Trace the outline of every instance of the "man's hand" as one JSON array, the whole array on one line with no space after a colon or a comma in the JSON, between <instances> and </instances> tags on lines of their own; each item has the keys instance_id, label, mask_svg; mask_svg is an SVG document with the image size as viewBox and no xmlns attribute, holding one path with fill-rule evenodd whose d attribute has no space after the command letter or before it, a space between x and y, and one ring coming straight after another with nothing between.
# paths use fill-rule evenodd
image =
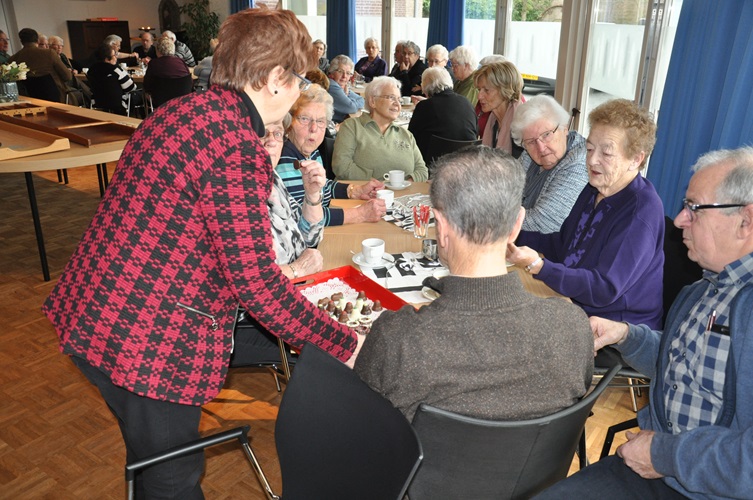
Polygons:
<instances>
[{"instance_id":1,"label":"man's hand","mask_svg":"<svg viewBox=\"0 0 753 500\"><path fill-rule=\"evenodd\" d=\"M664 476L657 472L654 468L651 461L651 445L655 431L640 430L637 434L628 431L626 434L628 442L620 446L617 450L617 455L621 457L629 468L645 479L657 479Z\"/></svg>"},{"instance_id":2,"label":"man's hand","mask_svg":"<svg viewBox=\"0 0 753 500\"><path fill-rule=\"evenodd\" d=\"M594 338L594 352L595 352L606 346L622 342L626 337L629 331L629 327L626 323L613 321L598 317L592 316L589 320L592 330Z\"/></svg>"}]
</instances>

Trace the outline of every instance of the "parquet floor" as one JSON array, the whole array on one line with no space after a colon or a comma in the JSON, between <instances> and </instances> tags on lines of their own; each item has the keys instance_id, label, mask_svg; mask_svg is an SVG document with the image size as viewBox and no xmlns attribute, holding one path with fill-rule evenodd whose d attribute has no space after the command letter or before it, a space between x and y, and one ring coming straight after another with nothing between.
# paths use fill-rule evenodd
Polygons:
<instances>
[{"instance_id":1,"label":"parquet floor","mask_svg":"<svg viewBox=\"0 0 753 500\"><path fill-rule=\"evenodd\" d=\"M91 217L100 199L94 166L69 171L70 185L58 184L54 171L34 176L52 278L52 282L43 282L23 174L0 174L0 377L0 499L118 499L124 496L123 466L125 453L116 423L97 393L66 357L59 353L55 332L40 309ZM244 424L251 425L252 445L276 492L282 491L273 437L274 423L281 397L275 389L271 375L265 371L246 370L232 373L219 397L204 408L200 431L209 434ZM234 443L213 448L208 451L203 488L208 499L264 498L262 491L241 450ZM600 399L587 426L589 459L596 461L607 426L633 417L628 392L624 389L609 389Z\"/></svg>"}]
</instances>

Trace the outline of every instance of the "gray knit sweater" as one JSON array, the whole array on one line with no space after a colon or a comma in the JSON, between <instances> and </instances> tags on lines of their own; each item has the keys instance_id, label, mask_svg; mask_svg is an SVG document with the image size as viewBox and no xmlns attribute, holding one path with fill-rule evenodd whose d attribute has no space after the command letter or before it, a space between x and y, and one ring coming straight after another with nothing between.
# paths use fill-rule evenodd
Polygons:
<instances>
[{"instance_id":1,"label":"gray knit sweater","mask_svg":"<svg viewBox=\"0 0 753 500\"><path fill-rule=\"evenodd\" d=\"M525 291L516 273L487 278L465 278L450 276L441 280L442 296L418 311L408 305L397 312L384 312L374 324L355 363L355 372L374 389L386 397L411 420L421 401L454 412L479 418L513 420L544 416L571 405L585 393L591 382L593 363L593 338L586 315L580 308L563 300L538 298Z\"/></svg>"}]
</instances>

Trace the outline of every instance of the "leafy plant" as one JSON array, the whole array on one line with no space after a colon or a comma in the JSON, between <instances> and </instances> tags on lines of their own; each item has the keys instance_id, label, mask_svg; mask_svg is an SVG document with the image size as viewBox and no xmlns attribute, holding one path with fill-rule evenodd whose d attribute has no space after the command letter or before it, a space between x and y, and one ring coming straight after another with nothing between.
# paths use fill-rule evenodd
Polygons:
<instances>
[{"instance_id":1,"label":"leafy plant","mask_svg":"<svg viewBox=\"0 0 753 500\"><path fill-rule=\"evenodd\" d=\"M209 0L192 0L179 7L181 13L186 15L190 20L182 25L183 30L185 30L188 40L188 44L197 62L203 58L211 54L210 45L210 40L217 37L220 25L220 22L218 14L209 10Z\"/></svg>"},{"instance_id":2,"label":"leafy plant","mask_svg":"<svg viewBox=\"0 0 753 500\"><path fill-rule=\"evenodd\" d=\"M26 79L26 75L29 70L24 61L19 64L15 62L11 62L13 63L0 65L0 83L4 83L13 82Z\"/></svg>"}]
</instances>

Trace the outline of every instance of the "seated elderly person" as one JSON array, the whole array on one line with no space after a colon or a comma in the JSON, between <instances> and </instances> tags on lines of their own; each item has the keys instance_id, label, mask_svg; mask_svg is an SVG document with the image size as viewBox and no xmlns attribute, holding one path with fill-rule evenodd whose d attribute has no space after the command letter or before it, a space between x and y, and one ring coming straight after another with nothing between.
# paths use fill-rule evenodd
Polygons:
<instances>
[{"instance_id":1,"label":"seated elderly person","mask_svg":"<svg viewBox=\"0 0 753 500\"><path fill-rule=\"evenodd\" d=\"M474 74L473 78L478 90L478 103L483 113L489 113L489 118L481 132L483 144L489 146L503 149L518 159L523 149L513 143L510 131L510 126L516 109L521 103L523 84L522 76L512 62L505 62L488 64L480 67Z\"/></svg>"},{"instance_id":2,"label":"seated elderly person","mask_svg":"<svg viewBox=\"0 0 753 500\"><path fill-rule=\"evenodd\" d=\"M478 136L476 116L472 106L466 98L455 93L452 89L452 83L449 73L442 67L433 67L426 70L423 74L422 86L428 98L417 103L409 125L408 129L414 136L425 163L429 165L432 159L432 153L430 146L433 135L448 139L460 141L475 140Z\"/></svg>"},{"instance_id":3,"label":"seated elderly person","mask_svg":"<svg viewBox=\"0 0 753 500\"><path fill-rule=\"evenodd\" d=\"M472 106L476 106L478 99L478 91L472 76L478 65L478 59L472 47L463 45L455 48L449 55L453 70L456 79L453 90L458 94L467 98Z\"/></svg>"},{"instance_id":4,"label":"seated elderly person","mask_svg":"<svg viewBox=\"0 0 753 500\"><path fill-rule=\"evenodd\" d=\"M30 28L24 28L19 31L19 38L24 47L10 57L8 62L25 63L29 69L27 78L35 76L38 77L48 75L52 77L59 92L58 102L64 102L66 90L66 82L70 81L72 77L72 73L63 63L57 53L46 48L40 48L38 45L38 33L34 30Z\"/></svg>"},{"instance_id":5,"label":"seated elderly person","mask_svg":"<svg viewBox=\"0 0 753 500\"><path fill-rule=\"evenodd\" d=\"M287 128L288 137L284 144L280 161L276 169L277 174L281 177L287 190L300 208L314 203L323 206L324 224L330 226L366 222L378 222L386 212L385 200L376 199L376 190L383 188L383 183L374 179L364 185L346 184L331 180L326 181L320 194L307 198L304 180L310 165L317 170L323 168L319 147L323 140L327 124L332 115L332 97L318 85L313 85L302 93L290 110L291 119ZM345 209L330 207L330 201L334 198L367 200L358 207Z\"/></svg>"},{"instance_id":6,"label":"seated elderly person","mask_svg":"<svg viewBox=\"0 0 753 500\"><path fill-rule=\"evenodd\" d=\"M137 54L138 58L146 64L148 64L150 60L157 57L156 50L154 46L154 35L150 32L146 31L141 33L140 38L142 44L134 48L134 52Z\"/></svg>"},{"instance_id":7,"label":"seated elderly person","mask_svg":"<svg viewBox=\"0 0 753 500\"><path fill-rule=\"evenodd\" d=\"M383 312L375 322L355 362L354 370L372 388L387 398L410 420L421 402L472 417L501 420L527 419L548 415L571 405L584 395L591 383L593 363L593 340L587 318L580 308L561 299L535 297L525 290L517 273L508 273L506 263L498 257L518 234L524 215L520 202L524 176L517 162L505 152L478 146L444 156L438 160L430 191L435 218L439 257L450 269L450 275L433 283L442 293L435 301L419 310L406 306L395 312ZM480 376L474 367L484 367ZM483 204L472 202L478 199L486 200Z\"/></svg>"},{"instance_id":8,"label":"seated elderly person","mask_svg":"<svg viewBox=\"0 0 753 500\"><path fill-rule=\"evenodd\" d=\"M173 42L170 38L163 37L156 40L154 45L157 53L157 57L150 60L145 74L143 83L145 91L150 92L155 84L155 78L164 79L182 78L190 75L190 70L183 60L175 55L175 46Z\"/></svg>"},{"instance_id":9,"label":"seated elderly person","mask_svg":"<svg viewBox=\"0 0 753 500\"><path fill-rule=\"evenodd\" d=\"M328 74L330 81L328 92L332 96L334 104L334 112L333 119L336 124L343 122L349 115L359 113L364 105L364 99L351 89L351 80L353 76L353 62L347 55L337 55L330 63Z\"/></svg>"},{"instance_id":10,"label":"seated elderly person","mask_svg":"<svg viewBox=\"0 0 753 500\"><path fill-rule=\"evenodd\" d=\"M205 57L194 67L193 72L197 77L196 87L203 89L207 89L209 87L212 68L213 53L218 44L218 38L214 38L210 40L209 45L211 54L209 56Z\"/></svg>"},{"instance_id":11,"label":"seated elderly person","mask_svg":"<svg viewBox=\"0 0 753 500\"><path fill-rule=\"evenodd\" d=\"M427 68L426 64L421 60L420 53L420 47L412 41L408 41L403 44L403 53L402 58L396 78L402 83L401 91L403 96L422 95L421 82L422 74Z\"/></svg>"},{"instance_id":12,"label":"seated elderly person","mask_svg":"<svg viewBox=\"0 0 753 500\"><path fill-rule=\"evenodd\" d=\"M384 76L376 78L365 87L366 108L370 112L344 122L341 126L335 141L333 157L333 170L338 179L347 180L368 180L372 178L380 179L391 170L404 170L406 179L422 182L428 180L428 171L414 137L408 130L393 123L398 117L401 110L400 81Z\"/></svg>"},{"instance_id":13,"label":"seated elderly person","mask_svg":"<svg viewBox=\"0 0 753 500\"><path fill-rule=\"evenodd\" d=\"M175 46L175 55L184 61L187 66L192 67L196 65L195 60L193 55L189 47L185 43L178 41L176 36L171 30L167 30L162 33L162 38L168 38L172 40Z\"/></svg>"},{"instance_id":14,"label":"seated elderly person","mask_svg":"<svg viewBox=\"0 0 753 500\"><path fill-rule=\"evenodd\" d=\"M323 266L322 254L315 248L321 240L324 226L322 205L299 203L289 195L280 177L275 172L272 187L267 203L277 264L287 278L294 279L321 271ZM242 315L235 333L233 355L231 359L231 366L245 366L260 361L274 361L280 359L277 337L268 332L252 318ZM266 134L261 140L270 157L273 169L280 159L284 133L283 124L278 122L266 127ZM311 198L318 196L326 179L321 165L314 161L304 161L307 168L302 180L303 191Z\"/></svg>"},{"instance_id":15,"label":"seated elderly person","mask_svg":"<svg viewBox=\"0 0 753 500\"><path fill-rule=\"evenodd\" d=\"M313 44L317 52L318 60L318 69L327 74L329 67L329 62L326 56L326 44L322 40L318 39L313 42Z\"/></svg>"},{"instance_id":16,"label":"seated elderly person","mask_svg":"<svg viewBox=\"0 0 753 500\"><path fill-rule=\"evenodd\" d=\"M87 73L87 77L93 96L95 108L102 109L112 113L126 115L128 110L128 103L130 97L132 108L144 101L139 93L133 93L129 96L129 92L136 90L136 86L126 70L120 68L117 62L116 50L110 45L102 44L95 53L97 62L90 67Z\"/></svg>"},{"instance_id":17,"label":"seated elderly person","mask_svg":"<svg viewBox=\"0 0 753 500\"><path fill-rule=\"evenodd\" d=\"M126 53L120 51L122 43L122 39L119 35L111 34L106 37L103 42L104 44L109 45L115 50L117 59L119 64L124 63L129 66L135 65L138 57L138 55L136 52Z\"/></svg>"},{"instance_id":18,"label":"seated elderly person","mask_svg":"<svg viewBox=\"0 0 753 500\"><path fill-rule=\"evenodd\" d=\"M550 233L559 231L562 223L570 212L576 200L588 181L588 175L586 167L586 143L584 138L575 131L568 132L567 127L569 116L567 112L554 98L543 94L534 97L517 108L511 126L511 134L515 143L523 147L524 151L519 159L526 172L526 184L523 195L523 205L526 210L526 217L523 224L523 230Z\"/></svg>"},{"instance_id":19,"label":"seated elderly person","mask_svg":"<svg viewBox=\"0 0 753 500\"><path fill-rule=\"evenodd\" d=\"M559 231L547 234L522 231L515 244L509 244L507 259L523 268L557 292L570 298L590 316L601 316L613 320L647 325L652 328L661 328L662 308L664 212L662 203L651 183L640 174L655 143L656 126L650 114L630 101L620 100L607 101L589 113L590 132L587 141L587 165L589 182L582 191Z\"/></svg>"},{"instance_id":20,"label":"seated elderly person","mask_svg":"<svg viewBox=\"0 0 753 500\"><path fill-rule=\"evenodd\" d=\"M356 63L355 68L355 72L363 76L366 83L370 82L375 76L383 76L387 74L387 67L386 63L379 55L379 43L376 38L370 37L364 41L364 48L367 54Z\"/></svg>"}]
</instances>

